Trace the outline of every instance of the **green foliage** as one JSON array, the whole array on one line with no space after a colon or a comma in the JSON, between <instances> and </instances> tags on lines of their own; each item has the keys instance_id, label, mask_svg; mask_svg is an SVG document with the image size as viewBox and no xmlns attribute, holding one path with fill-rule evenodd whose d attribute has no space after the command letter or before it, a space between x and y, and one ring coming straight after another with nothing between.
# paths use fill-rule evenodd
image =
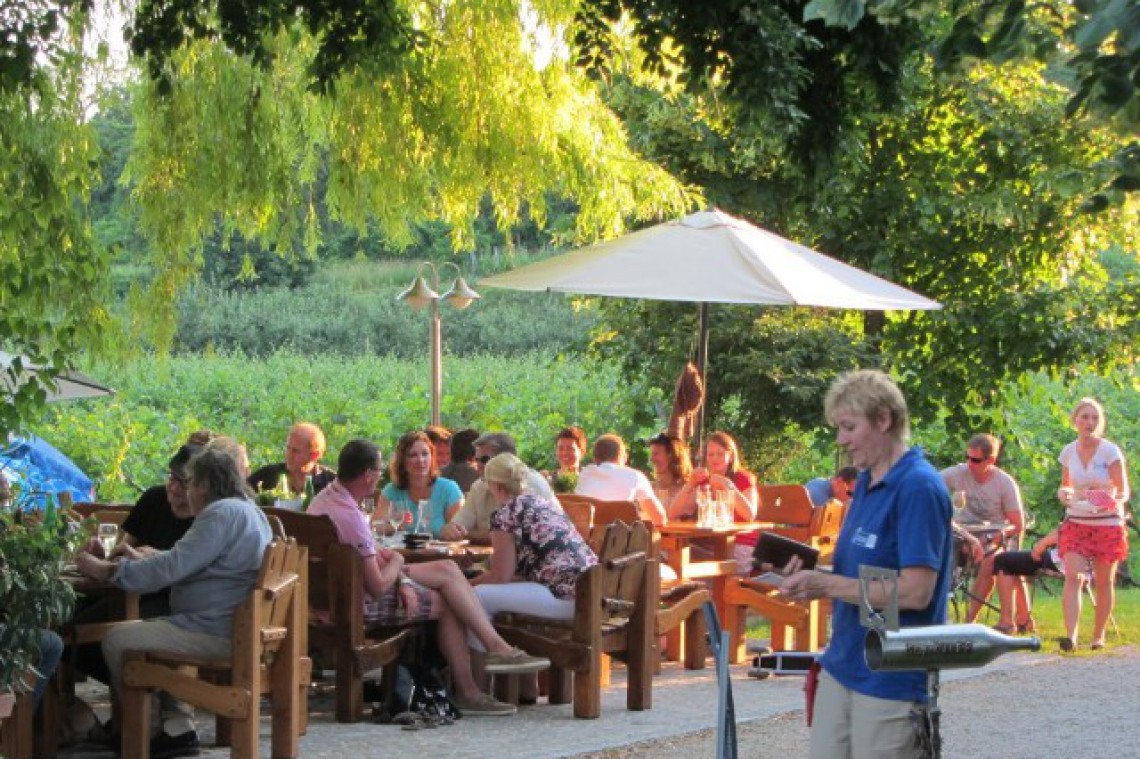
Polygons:
<instances>
[{"instance_id":1,"label":"green foliage","mask_svg":"<svg viewBox=\"0 0 1140 759\"><path fill-rule=\"evenodd\" d=\"M16 510L0 509L0 692L10 689L21 691L27 687L25 680L26 672L37 662L40 633L57 625L70 617L75 595L71 586L60 578L59 567L66 557L79 546L79 533L69 531L67 522L51 507L44 515L33 518L19 509L18 501Z\"/></svg>"},{"instance_id":2,"label":"green foliage","mask_svg":"<svg viewBox=\"0 0 1140 759\"><path fill-rule=\"evenodd\" d=\"M1068 87L1071 92L1064 111L1067 117L1088 116L1086 123L1073 122L1069 128L1082 129L1088 124L1107 126L1131 137L1131 142L1097 168L1098 191L1090 194L1085 210L1098 211L1122 202L1127 193L1140 189L1140 144L1134 140L1140 132L1140 9L1131 0L1085 0L1081 2L998 2L964 3L954 6L946 23L946 4L935 0L882 0L865 4L851 0L812 0L814 14L830 23L847 27L854 21L873 19L889 24L916 17L938 18L944 29L937 44L937 61L942 69L953 70L972 60L985 59L997 63L1030 58L1046 63L1045 76Z\"/></svg>"},{"instance_id":3,"label":"green foliage","mask_svg":"<svg viewBox=\"0 0 1140 759\"><path fill-rule=\"evenodd\" d=\"M23 385L10 401L0 404L0 430L18 428L45 396L46 380L74 363L81 350L99 347L109 320L104 299L106 288L106 258L94 247L83 205L91 188L94 147L91 131L82 121L80 36L85 4L65 2L58 7L77 11L70 27L44 2L35 2L5 11L6 30L0 36L0 348L22 354L47 368L38 378Z\"/></svg>"},{"instance_id":4,"label":"green foliage","mask_svg":"<svg viewBox=\"0 0 1140 759\"><path fill-rule=\"evenodd\" d=\"M427 424L430 414L429 369L425 358L415 362L373 357L343 358L283 351L262 359L233 356L176 357L88 367L91 374L119 390L113 399L56 405L46 410L37 432L54 443L96 480L100 499L133 501L144 487L162 480L166 461L191 431L206 427L235 436L246 443L254 466L281 460L286 431L296 420L314 421L326 431L331 459L345 442L358 436L376 440L389 453L400 434ZM615 369L603 364L557 360L537 353L506 358L445 358L442 422L452 428L471 426L481 430L508 430L518 439L521 455L536 468L554 468L554 434L569 423L593 431L615 431L631 440L645 440L651 432L632 422L661 399L662 390L624 381Z\"/></svg>"},{"instance_id":5,"label":"green foliage","mask_svg":"<svg viewBox=\"0 0 1140 759\"><path fill-rule=\"evenodd\" d=\"M268 356L282 348L340 356L385 355L409 359L425 355L430 321L426 312L417 312L396 297L414 278L414 266L384 268L365 263L325 268L307 288L264 288L249 292L235 292L203 285L190 286L178 302L178 334L172 347L179 354L205 351L240 352L250 356ZM473 356L483 354L510 356L537 351L560 352L581 341L594 322L591 314L575 313L565 296L545 293L520 293L486 288L480 300L460 312L445 302L440 306L445 356Z\"/></svg>"},{"instance_id":6,"label":"green foliage","mask_svg":"<svg viewBox=\"0 0 1140 759\"><path fill-rule=\"evenodd\" d=\"M199 270L202 243L221 222L225 237L238 233L288 259L315 254L321 238L318 180L327 183L323 198L330 220L362 235L374 226L392 247L410 244L415 226L433 218L448 225L454 249L469 249L484 196L490 198L498 228L511 229L525 209L540 226L547 220L547 192L553 188L578 203L575 233L582 238L611 236L624 228L626 217L657 218L691 208L695 194L630 149L624 129L583 75L558 56L536 66L537 33L524 26L515 3L452 2L438 13L416 2L399 5L425 37L424 45L383 70L345 70L323 97L306 90L305 73L323 39L292 25L264 41L273 63L267 69L231 52L221 41L193 40L171 52L169 71L173 88L168 94L148 80L135 93L136 143L125 176L133 184L141 228L154 247L156 273L150 303L160 305ZM558 30L571 15L560 2L533 5L537 19ZM167 343L172 331L156 307L156 318L137 326L150 327L159 346Z\"/></svg>"}]
</instances>

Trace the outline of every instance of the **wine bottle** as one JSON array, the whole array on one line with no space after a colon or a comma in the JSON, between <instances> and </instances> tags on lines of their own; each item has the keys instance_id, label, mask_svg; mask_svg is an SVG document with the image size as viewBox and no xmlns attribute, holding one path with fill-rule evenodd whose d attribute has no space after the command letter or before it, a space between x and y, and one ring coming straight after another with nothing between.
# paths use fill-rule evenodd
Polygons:
<instances>
[{"instance_id":1,"label":"wine bottle","mask_svg":"<svg viewBox=\"0 0 1140 759\"><path fill-rule=\"evenodd\" d=\"M1038 637L1021 638L1002 634L983 624L953 624L948 625L913 627L887 631L871 629L866 634L864 647L867 665L872 670L916 670L970 668L985 666L1002 654L1018 650L1037 651L1042 646Z\"/></svg>"},{"instance_id":2,"label":"wine bottle","mask_svg":"<svg viewBox=\"0 0 1140 759\"><path fill-rule=\"evenodd\" d=\"M313 478L311 474L306 475L303 493L302 511L307 511L314 496Z\"/></svg>"}]
</instances>

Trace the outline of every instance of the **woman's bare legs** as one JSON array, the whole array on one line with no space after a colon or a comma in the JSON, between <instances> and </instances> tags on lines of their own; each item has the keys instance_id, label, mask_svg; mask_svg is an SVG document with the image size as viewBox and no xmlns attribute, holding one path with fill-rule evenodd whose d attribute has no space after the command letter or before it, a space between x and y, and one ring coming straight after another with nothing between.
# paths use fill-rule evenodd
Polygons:
<instances>
[{"instance_id":1,"label":"woman's bare legs","mask_svg":"<svg viewBox=\"0 0 1140 759\"><path fill-rule=\"evenodd\" d=\"M1105 562L1094 559L1095 596L1097 602L1094 621L1094 631L1092 645L1104 645L1106 626L1113 612L1115 597L1115 576L1118 564L1117 562Z\"/></svg>"},{"instance_id":2,"label":"woman's bare legs","mask_svg":"<svg viewBox=\"0 0 1140 759\"><path fill-rule=\"evenodd\" d=\"M437 597L432 600L439 612L438 621L438 641L441 652L449 665L456 695L465 700L476 700L482 695L482 690L477 684L473 676L466 629L456 617L454 613L442 599ZM433 596L439 596L437 591Z\"/></svg>"},{"instance_id":3,"label":"woman's bare legs","mask_svg":"<svg viewBox=\"0 0 1140 759\"><path fill-rule=\"evenodd\" d=\"M1014 606L1015 584L1021 578L1002 573L996 575L1000 612L998 626L1004 629L1008 629L1014 625L1015 611Z\"/></svg>"},{"instance_id":4,"label":"woman's bare legs","mask_svg":"<svg viewBox=\"0 0 1140 759\"><path fill-rule=\"evenodd\" d=\"M1066 632L1069 639L1076 645L1078 625L1081 609L1081 589L1087 573L1087 558L1073 552L1067 552L1063 558L1065 569L1065 576L1062 600L1063 613Z\"/></svg>"},{"instance_id":5,"label":"woman's bare legs","mask_svg":"<svg viewBox=\"0 0 1140 759\"><path fill-rule=\"evenodd\" d=\"M438 592L442 597L459 624L476 636L489 653L507 654L513 649L495 630L479 602L472 587L454 562L442 560L405 565L405 571L415 581Z\"/></svg>"}]
</instances>

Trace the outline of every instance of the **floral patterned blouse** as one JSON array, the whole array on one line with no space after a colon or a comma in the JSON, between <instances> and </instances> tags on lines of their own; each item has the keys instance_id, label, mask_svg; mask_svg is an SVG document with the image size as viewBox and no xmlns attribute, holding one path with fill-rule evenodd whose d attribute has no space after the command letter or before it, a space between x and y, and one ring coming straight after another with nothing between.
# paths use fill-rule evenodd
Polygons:
<instances>
[{"instance_id":1,"label":"floral patterned blouse","mask_svg":"<svg viewBox=\"0 0 1140 759\"><path fill-rule=\"evenodd\" d=\"M583 571L597 563L597 558L562 510L557 506L535 494L524 492L496 510L491 518L490 529L511 534L515 539L517 568L515 573L529 581L542 584L549 588L555 597L569 600L574 598L577 578Z\"/></svg>"}]
</instances>

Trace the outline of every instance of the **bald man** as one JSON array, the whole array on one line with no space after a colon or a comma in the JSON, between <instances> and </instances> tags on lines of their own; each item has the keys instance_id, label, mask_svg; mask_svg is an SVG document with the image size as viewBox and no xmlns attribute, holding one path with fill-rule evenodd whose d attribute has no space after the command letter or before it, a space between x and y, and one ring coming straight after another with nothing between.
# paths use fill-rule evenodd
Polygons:
<instances>
[{"instance_id":1,"label":"bald man","mask_svg":"<svg viewBox=\"0 0 1140 759\"><path fill-rule=\"evenodd\" d=\"M287 474L290 491L294 493L303 493L306 477L312 476L314 493L319 492L336 479L336 471L322 465L320 461L326 450L326 441L322 430L314 424L301 422L290 427L285 448L285 462L263 466L251 474L248 480L255 491L276 489L282 474Z\"/></svg>"}]
</instances>

